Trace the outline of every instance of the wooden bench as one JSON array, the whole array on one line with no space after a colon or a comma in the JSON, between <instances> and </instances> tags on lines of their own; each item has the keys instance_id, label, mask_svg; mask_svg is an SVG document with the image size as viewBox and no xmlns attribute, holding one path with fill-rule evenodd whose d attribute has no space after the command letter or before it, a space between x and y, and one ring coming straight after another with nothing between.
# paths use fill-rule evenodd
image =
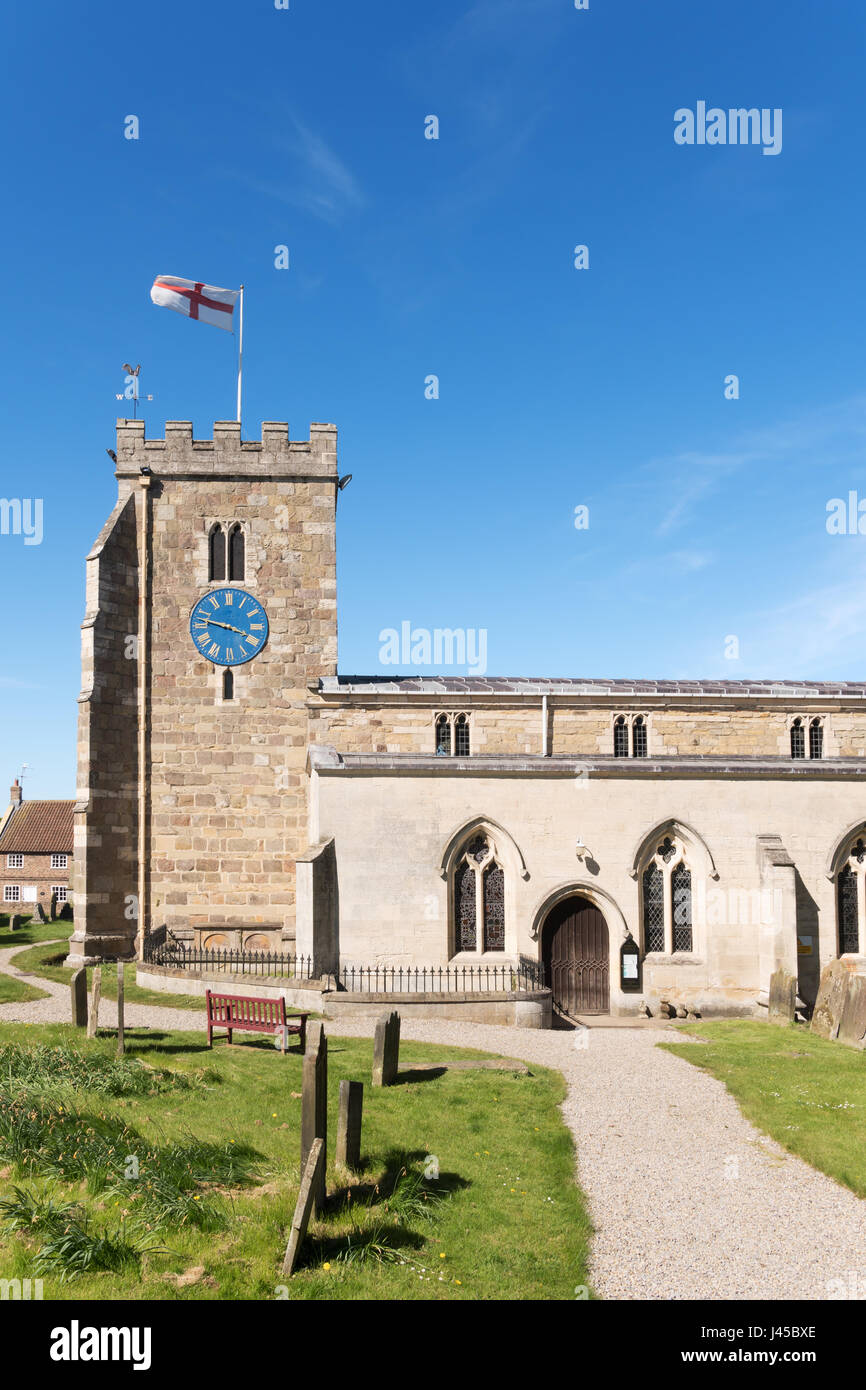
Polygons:
<instances>
[{"instance_id":1,"label":"wooden bench","mask_svg":"<svg viewBox=\"0 0 866 1390\"><path fill-rule=\"evenodd\" d=\"M238 996L218 993L206 990L208 1047L212 1047L214 1027L227 1029L228 1045L232 1044L233 1031L246 1031L281 1035L281 1051L285 1053L288 1033L299 1035L301 1053L305 1052L307 1012L291 1016L298 1021L292 1023L286 1015L285 999L281 996L275 999L269 998Z\"/></svg>"}]
</instances>

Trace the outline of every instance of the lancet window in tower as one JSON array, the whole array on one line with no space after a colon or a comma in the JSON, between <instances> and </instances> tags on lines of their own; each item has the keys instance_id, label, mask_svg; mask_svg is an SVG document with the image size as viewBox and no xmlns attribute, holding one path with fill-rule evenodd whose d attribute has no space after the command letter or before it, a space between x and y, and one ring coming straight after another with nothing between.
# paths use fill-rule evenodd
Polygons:
<instances>
[{"instance_id":1,"label":"lancet window in tower","mask_svg":"<svg viewBox=\"0 0 866 1390\"><path fill-rule=\"evenodd\" d=\"M222 526L216 525L210 530L208 545L208 580L224 581L226 577L226 538Z\"/></svg>"},{"instance_id":2,"label":"lancet window in tower","mask_svg":"<svg viewBox=\"0 0 866 1390\"><path fill-rule=\"evenodd\" d=\"M245 540L243 530L240 524L235 524L229 532L228 551L228 580L233 581L243 581L245 577Z\"/></svg>"}]
</instances>

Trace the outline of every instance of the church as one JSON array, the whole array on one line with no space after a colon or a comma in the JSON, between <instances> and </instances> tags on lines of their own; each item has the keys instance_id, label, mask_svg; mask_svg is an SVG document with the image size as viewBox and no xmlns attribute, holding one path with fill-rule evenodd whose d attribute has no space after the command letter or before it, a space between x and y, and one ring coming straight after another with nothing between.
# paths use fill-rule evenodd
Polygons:
<instances>
[{"instance_id":1,"label":"church","mask_svg":"<svg viewBox=\"0 0 866 1390\"><path fill-rule=\"evenodd\" d=\"M509 967L541 971L556 1009L567 1016L656 1013L662 1002L707 1016L754 1014L776 968L792 972L806 1006L814 1001L821 967L837 956L858 974L866 971L866 684L841 682L339 675L337 668L336 522L340 483L335 426L313 423L307 440L291 440L286 423L264 422L259 441L244 440L236 422L216 422L211 440L195 440L189 422L167 422L164 439L147 439L142 420L117 421L117 502L87 558L75 809L73 965L137 953L158 930L203 948L297 952L337 979L355 970Z\"/></svg>"}]
</instances>

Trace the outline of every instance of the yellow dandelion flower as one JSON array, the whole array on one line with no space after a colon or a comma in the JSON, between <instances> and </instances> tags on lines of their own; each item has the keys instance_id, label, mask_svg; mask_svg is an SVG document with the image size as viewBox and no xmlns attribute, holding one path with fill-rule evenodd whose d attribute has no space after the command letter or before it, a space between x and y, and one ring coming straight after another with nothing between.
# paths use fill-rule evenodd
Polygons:
<instances>
[{"instance_id":1,"label":"yellow dandelion flower","mask_svg":"<svg viewBox=\"0 0 866 1390\"><path fill-rule=\"evenodd\" d=\"M446 1257L446 1253L444 1252L440 1252L440 1259L445 1259Z\"/></svg>"},{"instance_id":2,"label":"yellow dandelion flower","mask_svg":"<svg viewBox=\"0 0 866 1390\"><path fill-rule=\"evenodd\" d=\"M323 1266L324 1271L325 1270L330 1270L331 1267L330 1262L325 1262Z\"/></svg>"}]
</instances>

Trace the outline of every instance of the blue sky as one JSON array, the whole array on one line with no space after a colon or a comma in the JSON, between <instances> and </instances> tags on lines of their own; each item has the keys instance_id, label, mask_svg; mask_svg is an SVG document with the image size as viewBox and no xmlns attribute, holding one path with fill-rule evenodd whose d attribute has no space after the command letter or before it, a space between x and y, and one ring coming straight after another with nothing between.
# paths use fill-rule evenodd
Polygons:
<instances>
[{"instance_id":1,"label":"blue sky","mask_svg":"<svg viewBox=\"0 0 866 1390\"><path fill-rule=\"evenodd\" d=\"M341 470L355 475L339 502L340 671L382 674L378 635L387 626L486 628L490 675L863 678L865 538L827 535L826 502L855 490L865 498L863 72L866 10L858 0L730 0L723 8L682 0L591 0L588 12L565 0L365 0L293 0L285 12L269 1L18 6L3 18L4 280L2 497L44 499L43 543L0 534L5 662L0 667L0 785L29 763L28 796L72 796L85 556L117 495L109 459L125 361L141 362L148 434L160 437L165 419L192 419L199 438L234 411L234 340L150 304L149 287L158 272L246 288L244 436L258 438L261 419L287 419L297 439L314 419L339 425ZM674 111L707 105L783 109L783 152L767 157L758 146L675 145ZM274 269L274 246L289 245L291 269ZM574 270L574 245L589 246L589 270ZM724 378L739 375L740 399L725 400ZM124 139L124 118L139 116L140 139ZM574 529L575 506L589 506L589 530ZM440 118L439 141L423 138L428 114ZM440 377L439 400L424 399L427 375ZM740 659L725 658L727 636L739 637Z\"/></svg>"}]
</instances>

